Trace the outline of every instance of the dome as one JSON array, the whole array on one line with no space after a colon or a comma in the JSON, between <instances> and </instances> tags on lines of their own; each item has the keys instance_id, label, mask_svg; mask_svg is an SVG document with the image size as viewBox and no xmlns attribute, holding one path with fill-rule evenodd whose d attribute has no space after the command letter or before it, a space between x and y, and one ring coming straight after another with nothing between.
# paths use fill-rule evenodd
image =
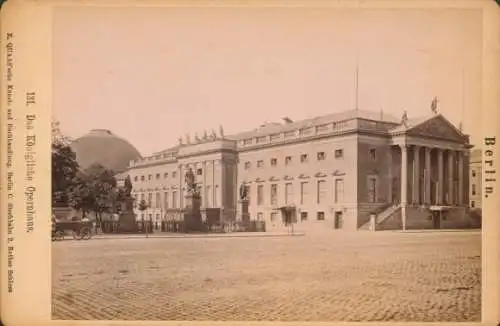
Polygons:
<instances>
[{"instance_id":1,"label":"dome","mask_svg":"<svg viewBox=\"0 0 500 326\"><path fill-rule=\"evenodd\" d=\"M70 144L71 147L76 154L76 158L82 169L84 169L95 163L101 164L103 166L116 172L120 172L126 169L130 161L142 157L137 149L127 141L113 134L111 131L102 129L94 129L85 135L78 138Z\"/></svg>"}]
</instances>

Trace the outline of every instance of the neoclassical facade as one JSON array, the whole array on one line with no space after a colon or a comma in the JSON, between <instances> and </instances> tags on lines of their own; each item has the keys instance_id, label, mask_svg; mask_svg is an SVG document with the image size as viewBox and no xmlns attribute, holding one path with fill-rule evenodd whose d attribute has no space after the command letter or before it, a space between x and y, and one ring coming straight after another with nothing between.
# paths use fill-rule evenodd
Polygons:
<instances>
[{"instance_id":1,"label":"neoclassical facade","mask_svg":"<svg viewBox=\"0 0 500 326\"><path fill-rule=\"evenodd\" d=\"M367 228L371 218L375 217L376 226L381 229L456 227L466 226L470 223L467 213L469 202L469 138L440 114L433 113L421 118L398 118L382 113L353 110L295 122L285 118L283 123L265 124L251 131L228 135L213 132L193 139L180 139L178 145L149 157L131 161L127 172L131 177L134 195L138 201L144 200L149 204L146 210L136 212L138 217L156 220L180 218L179 211L184 206L184 173L190 168L194 171L202 198L202 208L218 208L222 220L238 220L241 215L237 188L243 183L248 187L250 217L254 219L267 221L268 228L281 226L280 207L294 205L298 211L298 225L351 230Z\"/></svg>"}]
</instances>

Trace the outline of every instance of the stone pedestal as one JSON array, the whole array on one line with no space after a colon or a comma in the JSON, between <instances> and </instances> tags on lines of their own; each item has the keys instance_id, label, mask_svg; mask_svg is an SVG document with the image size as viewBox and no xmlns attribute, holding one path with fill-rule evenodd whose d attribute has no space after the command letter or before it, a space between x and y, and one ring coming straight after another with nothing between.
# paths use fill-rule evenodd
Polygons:
<instances>
[{"instance_id":1,"label":"stone pedestal","mask_svg":"<svg viewBox=\"0 0 500 326\"><path fill-rule=\"evenodd\" d=\"M185 208L184 217L185 229L187 232L192 231L203 231L203 226L201 210L201 197L197 193L192 193L185 196L185 204L186 204Z\"/></svg>"},{"instance_id":2,"label":"stone pedestal","mask_svg":"<svg viewBox=\"0 0 500 326\"><path fill-rule=\"evenodd\" d=\"M133 211L133 199L129 198L123 203L121 203L121 212L119 215L119 225L118 232L122 233L135 232L137 231L136 217Z\"/></svg>"},{"instance_id":3,"label":"stone pedestal","mask_svg":"<svg viewBox=\"0 0 500 326\"><path fill-rule=\"evenodd\" d=\"M241 220L244 221L248 221L250 220L250 216L248 208L249 206L249 201L245 199L240 201L241 207Z\"/></svg>"}]
</instances>

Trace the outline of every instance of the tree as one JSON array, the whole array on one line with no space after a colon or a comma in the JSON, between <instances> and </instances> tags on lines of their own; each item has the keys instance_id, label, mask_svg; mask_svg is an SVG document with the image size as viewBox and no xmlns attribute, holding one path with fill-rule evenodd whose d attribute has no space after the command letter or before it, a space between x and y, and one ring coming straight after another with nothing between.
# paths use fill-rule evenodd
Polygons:
<instances>
[{"instance_id":1,"label":"tree","mask_svg":"<svg viewBox=\"0 0 500 326\"><path fill-rule=\"evenodd\" d=\"M56 140L52 144L52 196L54 204L59 203L57 204L67 205L68 201L68 191L75 183L79 168L79 165L76 160L76 153L66 143Z\"/></svg>"}]
</instances>

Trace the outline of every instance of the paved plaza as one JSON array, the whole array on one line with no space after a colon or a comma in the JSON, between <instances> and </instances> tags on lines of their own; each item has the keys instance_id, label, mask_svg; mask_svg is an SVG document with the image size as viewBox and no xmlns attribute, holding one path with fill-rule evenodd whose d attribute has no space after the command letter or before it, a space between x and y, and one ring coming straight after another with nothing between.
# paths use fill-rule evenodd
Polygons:
<instances>
[{"instance_id":1,"label":"paved plaza","mask_svg":"<svg viewBox=\"0 0 500 326\"><path fill-rule=\"evenodd\" d=\"M83 241L72 240L53 242L53 319L185 320L350 321L480 321L481 299L481 235L479 231L435 232L337 232L331 230L296 236L254 237L112 238Z\"/></svg>"}]
</instances>

